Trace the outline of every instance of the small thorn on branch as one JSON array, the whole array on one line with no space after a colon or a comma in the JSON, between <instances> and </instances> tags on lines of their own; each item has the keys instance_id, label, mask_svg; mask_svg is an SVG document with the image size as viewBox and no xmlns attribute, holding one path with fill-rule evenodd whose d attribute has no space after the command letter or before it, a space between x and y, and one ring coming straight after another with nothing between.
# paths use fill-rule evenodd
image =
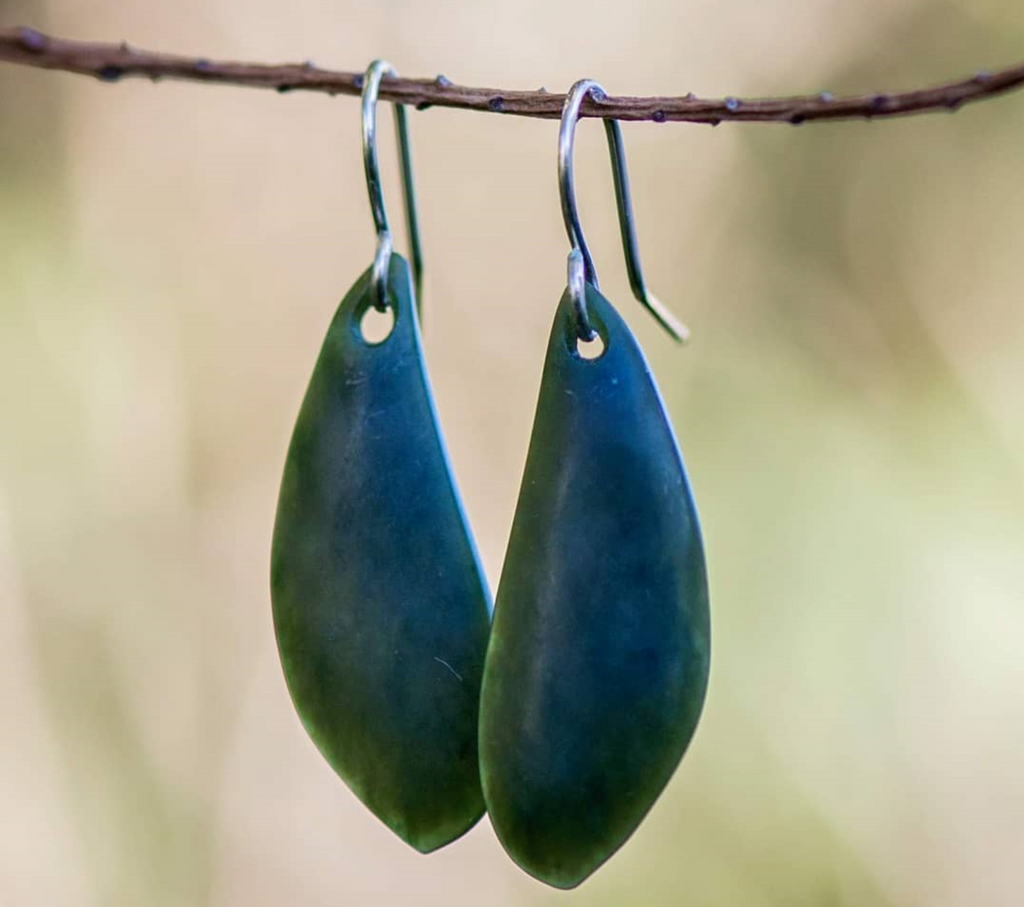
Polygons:
<instances>
[{"instance_id":1,"label":"small thorn on branch","mask_svg":"<svg viewBox=\"0 0 1024 907\"><path fill-rule=\"evenodd\" d=\"M37 30L27 27L22 27L17 30L17 39L23 49L32 53L40 53L44 52L48 44L48 40L46 36Z\"/></svg>"}]
</instances>

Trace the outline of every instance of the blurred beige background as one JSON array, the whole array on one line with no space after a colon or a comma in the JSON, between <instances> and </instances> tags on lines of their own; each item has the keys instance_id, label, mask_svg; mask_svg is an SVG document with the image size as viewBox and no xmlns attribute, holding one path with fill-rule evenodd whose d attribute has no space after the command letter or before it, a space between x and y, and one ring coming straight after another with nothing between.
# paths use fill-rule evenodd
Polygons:
<instances>
[{"instance_id":1,"label":"blurred beige background","mask_svg":"<svg viewBox=\"0 0 1024 907\"><path fill-rule=\"evenodd\" d=\"M939 907L1024 904L1024 489L1024 93L945 114L888 122L819 125L625 126L645 266L651 285L694 329L692 345L677 350L629 298L601 129L584 122L577 151L580 202L604 284L640 335L673 415L706 527L715 626L712 686L702 728L669 789L627 847L580 891L561 895L527 879L506 859L486 823L440 854L424 859L389 834L331 774L294 717L276 659L268 595L268 551L279 476L293 418L333 307L373 254L354 99L138 81L118 85L0 66L0 905L511 907L548 904L706 907ZM463 83L558 90L587 75L617 93L761 94L908 88L1015 61L1024 46L1024 7L1016 0L661 0L639 3L275 0L0 0L0 22L214 57L315 62L354 70L383 55L409 76L442 73ZM427 258L426 351L448 443L492 586L497 580L525 453L548 327L564 281L565 252L554 174L557 124L437 109L413 116L413 140ZM400 221L390 116L381 133L393 218Z\"/></svg>"}]
</instances>

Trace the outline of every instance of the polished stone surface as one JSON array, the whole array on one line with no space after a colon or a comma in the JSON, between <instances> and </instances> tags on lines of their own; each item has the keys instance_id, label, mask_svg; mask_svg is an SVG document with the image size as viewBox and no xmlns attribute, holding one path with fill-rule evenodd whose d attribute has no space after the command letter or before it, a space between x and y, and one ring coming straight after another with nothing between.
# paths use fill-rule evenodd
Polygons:
<instances>
[{"instance_id":1,"label":"polished stone surface","mask_svg":"<svg viewBox=\"0 0 1024 907\"><path fill-rule=\"evenodd\" d=\"M480 754L484 793L494 828L507 851L524 870L553 886L569 889L584 880L628 839L664 788L692 738L702 707L708 678L710 638L706 570L697 516L680 454L656 388L638 345L609 302L587 285L589 315L607 347L599 359L578 356L567 293L561 301L550 339L532 438L498 595L481 696Z\"/></svg>"},{"instance_id":2,"label":"polished stone surface","mask_svg":"<svg viewBox=\"0 0 1024 907\"><path fill-rule=\"evenodd\" d=\"M346 783L378 817L414 847L426 853L454 840L476 823L484 811L478 772L477 733L479 687L489 627L489 595L448 464L423 363L408 265L395 253L390 265L389 292L395 319L393 330L379 345L364 341L358 325L373 298L367 271L336 310L303 402L287 457L274 531L271 579L274 622L284 673L297 711L315 744Z\"/></svg>"}]
</instances>

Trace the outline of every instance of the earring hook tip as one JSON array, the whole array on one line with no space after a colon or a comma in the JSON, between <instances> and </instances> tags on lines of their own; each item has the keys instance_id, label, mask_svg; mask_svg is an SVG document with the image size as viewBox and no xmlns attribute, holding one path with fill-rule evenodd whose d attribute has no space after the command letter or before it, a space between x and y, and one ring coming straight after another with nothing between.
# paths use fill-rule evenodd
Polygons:
<instances>
[{"instance_id":1,"label":"earring hook tip","mask_svg":"<svg viewBox=\"0 0 1024 907\"><path fill-rule=\"evenodd\" d=\"M679 319L654 295L647 291L641 301L656 320L676 342L683 344L687 343L691 337L690 329Z\"/></svg>"}]
</instances>

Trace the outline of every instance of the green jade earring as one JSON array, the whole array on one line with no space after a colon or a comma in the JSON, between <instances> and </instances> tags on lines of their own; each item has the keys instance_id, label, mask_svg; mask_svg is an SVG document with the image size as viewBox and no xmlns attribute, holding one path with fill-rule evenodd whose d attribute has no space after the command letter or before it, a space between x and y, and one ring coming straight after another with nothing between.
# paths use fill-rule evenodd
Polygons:
<instances>
[{"instance_id":1,"label":"green jade earring","mask_svg":"<svg viewBox=\"0 0 1024 907\"><path fill-rule=\"evenodd\" d=\"M474 825L485 812L479 780L477 741L479 690L489 628L489 596L440 435L421 350L417 313L421 267L405 109L395 106L415 287L407 262L394 252L382 195L376 144L376 103L382 77L395 71L379 60L368 68L362 89L362 133L365 170L378 240L375 261L345 296L331 322L295 425L286 461L273 536L271 578L274 625L284 673L295 707L308 733L330 765L373 812L414 848L427 853L453 841ZM380 343L366 340L360 327L369 307L393 312L392 332Z\"/></svg>"},{"instance_id":2,"label":"green jade earring","mask_svg":"<svg viewBox=\"0 0 1024 907\"><path fill-rule=\"evenodd\" d=\"M710 639L706 569L698 521L683 463L659 393L637 342L600 289L576 211L572 166L574 131L585 96L604 97L599 85L586 79L574 85L566 99L559 137L559 179L563 214L572 249L568 263L568 285L554 318L528 457L498 592L481 693L480 750L483 791L492 822L502 845L525 871L554 887L573 888L590 875L629 838L668 782L696 730L708 680ZM645 289L639 265L621 133L615 120L604 120L613 166L621 231L633 293L675 338L682 340L686 330ZM582 357L579 345L600 336L605 348L595 359Z\"/></svg>"}]
</instances>

